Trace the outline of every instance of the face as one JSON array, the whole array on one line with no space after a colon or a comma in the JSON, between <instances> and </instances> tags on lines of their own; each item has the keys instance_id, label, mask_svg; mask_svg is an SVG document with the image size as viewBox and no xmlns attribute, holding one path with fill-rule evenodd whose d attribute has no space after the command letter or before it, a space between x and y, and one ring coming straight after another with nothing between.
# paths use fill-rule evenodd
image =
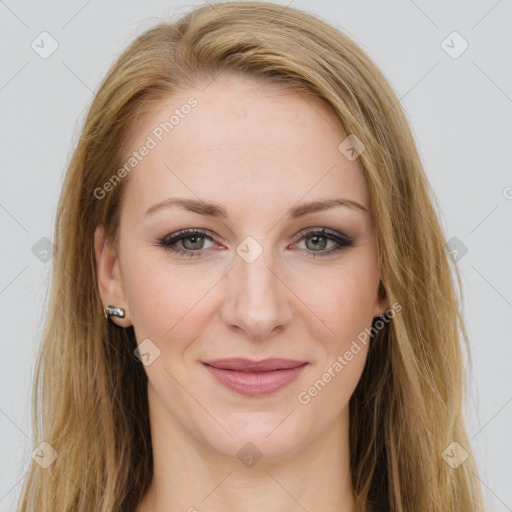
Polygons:
<instances>
[{"instance_id":1,"label":"face","mask_svg":"<svg viewBox=\"0 0 512 512\"><path fill-rule=\"evenodd\" d=\"M132 141L132 150L137 150L151 137L156 143L127 176L121 216L119 254L102 245L102 228L95 235L102 303L125 307L126 318L113 320L121 326L133 325L148 378L151 418L175 432L187 432L200 446L233 457L249 441L266 457L279 458L309 445L348 414L348 403L361 375L369 346L359 343L359 351L346 358L359 334L371 326L373 317L384 313L388 304L378 297L379 275L374 227L369 211L370 197L359 159L351 161L337 148L346 136L333 114L322 103L248 79L223 74L203 91L192 89L175 95L139 119ZM286 369L254 372L230 369L213 369L204 362L229 358L293 360ZM169 133L156 129L177 110L181 113ZM330 207L307 207L319 201L333 201ZM193 108L182 108L192 96L197 102ZM320 378L324 385L309 391Z\"/></svg>"}]
</instances>

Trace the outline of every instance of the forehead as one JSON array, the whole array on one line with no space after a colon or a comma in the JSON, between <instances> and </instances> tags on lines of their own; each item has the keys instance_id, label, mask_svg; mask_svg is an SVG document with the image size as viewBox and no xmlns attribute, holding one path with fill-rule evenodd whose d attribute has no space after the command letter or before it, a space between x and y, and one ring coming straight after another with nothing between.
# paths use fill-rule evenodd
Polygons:
<instances>
[{"instance_id":1,"label":"forehead","mask_svg":"<svg viewBox=\"0 0 512 512\"><path fill-rule=\"evenodd\" d=\"M129 147L131 152L145 145L152 146L130 174L127 196L135 195L137 204L150 206L149 202L179 195L197 196L206 200L214 195L230 201L248 202L264 193L269 194L269 200L278 195L280 200L295 203L305 196L311 200L335 190L369 206L368 191L359 160L350 161L339 151L338 146L347 136L333 112L317 98L309 97L245 77L222 75L205 87L183 90L160 102L152 111L144 113L133 128Z\"/></svg>"}]
</instances>

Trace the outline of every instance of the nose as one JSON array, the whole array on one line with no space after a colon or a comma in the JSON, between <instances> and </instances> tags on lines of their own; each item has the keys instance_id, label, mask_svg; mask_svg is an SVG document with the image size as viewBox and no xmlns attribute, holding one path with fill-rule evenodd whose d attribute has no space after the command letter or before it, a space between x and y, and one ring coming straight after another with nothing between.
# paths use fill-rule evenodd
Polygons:
<instances>
[{"instance_id":1,"label":"nose","mask_svg":"<svg viewBox=\"0 0 512 512\"><path fill-rule=\"evenodd\" d=\"M270 251L265 249L255 261L249 262L236 255L233 266L227 275L228 283L227 293L228 297L223 303L222 319L229 328L244 332L247 337L252 340L265 340L282 331L290 321L292 314L291 296L293 295L285 283Z\"/></svg>"}]
</instances>

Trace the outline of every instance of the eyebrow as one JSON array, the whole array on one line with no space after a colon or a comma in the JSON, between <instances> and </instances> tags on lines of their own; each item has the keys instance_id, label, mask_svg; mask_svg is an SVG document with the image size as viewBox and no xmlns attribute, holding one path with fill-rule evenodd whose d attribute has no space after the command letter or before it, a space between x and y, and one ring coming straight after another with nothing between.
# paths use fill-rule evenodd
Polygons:
<instances>
[{"instance_id":1,"label":"eyebrow","mask_svg":"<svg viewBox=\"0 0 512 512\"><path fill-rule=\"evenodd\" d=\"M173 206L177 206L189 211L203 215L227 219L228 216L227 211L223 206L217 203L191 199L187 198L172 198L161 201L152 206L145 212L145 217L163 208L168 208ZM287 212L286 217L296 219L307 214L325 210L338 206L343 206L370 214L370 210L356 201L348 199L338 199L334 198L332 199L319 200L301 204L292 208Z\"/></svg>"}]
</instances>

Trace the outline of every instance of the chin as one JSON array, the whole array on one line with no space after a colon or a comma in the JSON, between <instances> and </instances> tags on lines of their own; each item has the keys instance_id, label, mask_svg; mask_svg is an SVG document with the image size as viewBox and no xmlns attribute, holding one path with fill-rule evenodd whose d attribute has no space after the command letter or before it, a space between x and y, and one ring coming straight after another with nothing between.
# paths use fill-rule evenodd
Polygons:
<instances>
[{"instance_id":1,"label":"chin","mask_svg":"<svg viewBox=\"0 0 512 512\"><path fill-rule=\"evenodd\" d=\"M258 459L260 465L266 460L281 460L303 448L308 433L305 421L300 421L297 411L290 413L258 411L256 412L233 412L223 419L222 424L231 435L211 435L219 433L205 432L205 441L211 448L224 456L237 459L249 467L244 461Z\"/></svg>"}]
</instances>

